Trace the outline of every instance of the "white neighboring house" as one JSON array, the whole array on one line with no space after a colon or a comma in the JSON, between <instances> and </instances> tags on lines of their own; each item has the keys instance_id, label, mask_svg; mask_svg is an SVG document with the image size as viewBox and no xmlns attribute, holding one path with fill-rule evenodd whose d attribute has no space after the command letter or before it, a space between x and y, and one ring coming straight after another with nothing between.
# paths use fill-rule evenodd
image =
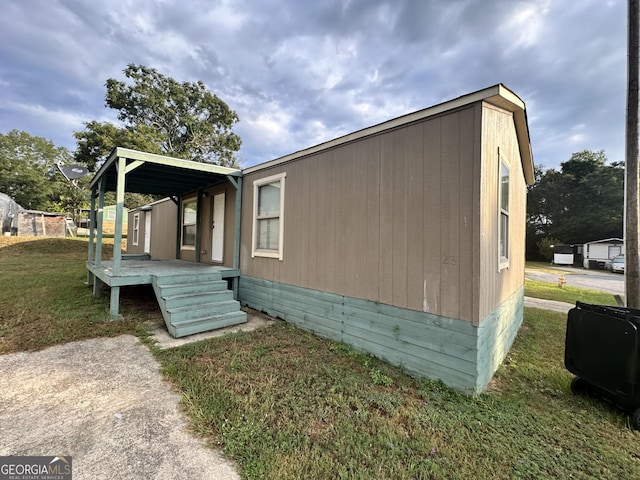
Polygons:
<instances>
[{"instance_id":1,"label":"white neighboring house","mask_svg":"<svg viewBox=\"0 0 640 480\"><path fill-rule=\"evenodd\" d=\"M610 265L613 258L624 253L624 241L620 238L610 238L601 240L585 243L583 247L583 267L589 269L605 269Z\"/></svg>"}]
</instances>

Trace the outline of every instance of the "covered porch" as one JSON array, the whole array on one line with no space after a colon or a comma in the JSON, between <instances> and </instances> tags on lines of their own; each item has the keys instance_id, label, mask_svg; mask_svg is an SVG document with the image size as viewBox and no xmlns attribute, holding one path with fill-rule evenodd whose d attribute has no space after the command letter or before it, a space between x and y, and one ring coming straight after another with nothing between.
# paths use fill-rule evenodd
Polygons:
<instances>
[{"instance_id":1,"label":"covered porch","mask_svg":"<svg viewBox=\"0 0 640 480\"><path fill-rule=\"evenodd\" d=\"M234 298L236 297L239 274L239 254L240 208L242 184L241 170L119 148L115 148L90 183L91 199L87 270L87 284L93 288L94 296L99 293L101 283L110 287L110 313L113 318L119 318L120 288L129 285L153 284L164 315L165 309L177 311L180 307L185 310L190 301L191 318L201 305L195 305L195 298L206 296L200 290L207 286L206 298L201 298L199 303L206 302L214 315L221 316L229 306L228 298L214 306L212 298L221 295L222 285L231 284ZM179 260L180 245L176 245L176 259L160 261L144 255L128 255L122 250L124 203L125 192L157 195L171 198L178 206L184 195L196 195L198 212L201 208L204 189L224 183L229 184L236 190L232 266L228 267L200 263L199 234L203 227L198 220L196 228L195 262ZM110 260L103 260L103 220L104 196L109 190L116 193L115 223L113 254ZM170 298L175 302L180 301L180 305L163 305L164 298ZM165 293L160 295L163 283L175 283L172 288L165 287ZM175 227L180 238L180 220L176 219ZM190 292L182 292L187 284L191 285ZM166 293L169 289L179 293Z\"/></svg>"}]
</instances>

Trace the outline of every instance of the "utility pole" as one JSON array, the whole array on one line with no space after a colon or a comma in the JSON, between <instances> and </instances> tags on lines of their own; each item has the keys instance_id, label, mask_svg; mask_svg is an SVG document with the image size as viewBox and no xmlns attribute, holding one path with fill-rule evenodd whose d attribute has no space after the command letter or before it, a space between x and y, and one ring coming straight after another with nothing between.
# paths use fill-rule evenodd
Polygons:
<instances>
[{"instance_id":1,"label":"utility pole","mask_svg":"<svg viewBox=\"0 0 640 480\"><path fill-rule=\"evenodd\" d=\"M626 122L626 151L625 174L625 298L627 308L640 309L640 258L639 254L640 246L639 223L638 219L640 206L639 199L639 157L640 153L638 136L639 130L639 90L640 68L640 21L639 0L628 0L628 79Z\"/></svg>"}]
</instances>

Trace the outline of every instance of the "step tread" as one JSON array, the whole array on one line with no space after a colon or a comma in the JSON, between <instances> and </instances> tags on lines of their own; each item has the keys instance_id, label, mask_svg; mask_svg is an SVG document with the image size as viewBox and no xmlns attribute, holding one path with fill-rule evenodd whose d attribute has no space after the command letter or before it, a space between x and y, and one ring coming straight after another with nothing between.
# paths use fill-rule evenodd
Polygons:
<instances>
[{"instance_id":1,"label":"step tread","mask_svg":"<svg viewBox=\"0 0 640 480\"><path fill-rule=\"evenodd\" d=\"M201 274L199 275L177 275L173 276L161 277L156 276L155 279L156 284L162 286L168 286L178 284L188 284L204 282L225 282L222 278L221 274Z\"/></svg>"},{"instance_id":2,"label":"step tread","mask_svg":"<svg viewBox=\"0 0 640 480\"><path fill-rule=\"evenodd\" d=\"M246 312L239 310L238 311L223 313L222 314L199 317L192 319L182 320L174 322L172 321L171 323L173 327L181 327L194 324L206 323L208 321L215 321L229 318L238 317L246 317Z\"/></svg>"},{"instance_id":3,"label":"step tread","mask_svg":"<svg viewBox=\"0 0 640 480\"><path fill-rule=\"evenodd\" d=\"M155 284L161 289L166 288L185 287L199 285L211 285L222 286L227 287L227 282L223 280L208 280L206 281L191 282L181 283L175 283L159 284Z\"/></svg>"},{"instance_id":4,"label":"step tread","mask_svg":"<svg viewBox=\"0 0 640 480\"><path fill-rule=\"evenodd\" d=\"M233 294L232 290L219 290L217 291L209 291L201 292L185 293L170 295L162 295L162 297L165 301L185 299L193 297L203 297L213 295L219 296ZM211 301L206 303L212 303Z\"/></svg>"},{"instance_id":5,"label":"step tread","mask_svg":"<svg viewBox=\"0 0 640 480\"><path fill-rule=\"evenodd\" d=\"M193 305L182 306L176 307L171 307L167 309L167 312L171 314L177 314L185 312L189 312L207 309L212 309L216 306L222 306L220 305L228 306L234 304L238 304L238 310L240 307L239 301L232 299L214 302L210 302L200 303Z\"/></svg>"}]
</instances>

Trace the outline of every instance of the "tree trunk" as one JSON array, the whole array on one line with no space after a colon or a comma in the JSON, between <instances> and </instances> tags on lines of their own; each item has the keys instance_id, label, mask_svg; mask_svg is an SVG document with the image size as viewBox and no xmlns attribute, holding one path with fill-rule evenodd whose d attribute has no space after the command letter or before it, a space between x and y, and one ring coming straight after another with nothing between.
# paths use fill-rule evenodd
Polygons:
<instances>
[{"instance_id":1,"label":"tree trunk","mask_svg":"<svg viewBox=\"0 0 640 480\"><path fill-rule=\"evenodd\" d=\"M628 80L626 126L625 210L625 295L627 308L640 309L640 288L639 225L638 221L639 209L639 176L638 172L639 156L638 124L639 120L639 75L640 59L639 52L640 48L639 25L640 18L639 5L639 0L628 0Z\"/></svg>"}]
</instances>

